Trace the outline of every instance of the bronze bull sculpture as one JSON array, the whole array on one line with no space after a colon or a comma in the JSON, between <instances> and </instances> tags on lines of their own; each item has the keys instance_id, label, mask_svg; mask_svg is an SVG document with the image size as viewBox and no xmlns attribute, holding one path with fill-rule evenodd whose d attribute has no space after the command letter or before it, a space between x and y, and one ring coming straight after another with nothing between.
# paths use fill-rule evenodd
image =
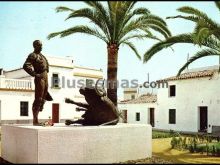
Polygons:
<instances>
[{"instance_id":1,"label":"bronze bull sculpture","mask_svg":"<svg viewBox=\"0 0 220 165\"><path fill-rule=\"evenodd\" d=\"M81 124L85 126L109 125L115 125L118 123L120 114L117 108L110 99L106 96L106 92L103 85L103 89L99 88L98 89L97 83L98 85L99 80L95 83L95 87L83 87L79 89L80 94L84 95L85 99L87 103L76 102L68 98L65 99L65 102L77 105L76 111L85 111L85 112L81 117L83 118L73 121L75 120L66 120L65 123L66 125L75 124ZM104 82L103 80L103 84L104 86Z\"/></svg>"}]
</instances>

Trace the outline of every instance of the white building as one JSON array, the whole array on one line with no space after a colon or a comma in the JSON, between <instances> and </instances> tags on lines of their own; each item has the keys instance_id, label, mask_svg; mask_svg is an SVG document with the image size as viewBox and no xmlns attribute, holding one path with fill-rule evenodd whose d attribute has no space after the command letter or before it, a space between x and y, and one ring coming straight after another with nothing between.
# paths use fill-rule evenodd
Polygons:
<instances>
[{"instance_id":1,"label":"white building","mask_svg":"<svg viewBox=\"0 0 220 165\"><path fill-rule=\"evenodd\" d=\"M138 96L137 88L124 88L123 95L124 93L124 100L128 100L137 98Z\"/></svg>"},{"instance_id":2,"label":"white building","mask_svg":"<svg viewBox=\"0 0 220 165\"><path fill-rule=\"evenodd\" d=\"M155 108L152 118L154 118L154 125L156 129L169 130L181 131L186 132L191 132L206 131L210 133L216 131L220 131L220 122L219 118L220 114L220 75L218 72L218 67L209 68L200 68L196 70L190 70L184 73L177 77L176 76L164 79L165 80L159 80L158 83L163 82L168 82L168 88L159 88L157 91L157 102L150 104L146 103L144 104L132 105L127 102L126 105L119 104L119 109L122 110L126 109L128 111L127 114L128 122L135 123L135 115L139 112L144 117L140 119L139 123L150 123L149 116L149 107ZM131 118L133 120L128 120Z\"/></svg>"},{"instance_id":3,"label":"white building","mask_svg":"<svg viewBox=\"0 0 220 165\"><path fill-rule=\"evenodd\" d=\"M168 83L169 87L167 88L162 88L158 90L158 97L157 104L158 102L157 110L155 114L156 122L156 128L163 129L168 129L180 131L195 132L207 130L209 133L213 132L212 128L220 127L220 122L219 118L220 114L220 75L216 69L209 70L203 70L191 72L187 72L182 74L178 77L172 77L165 79Z\"/></svg>"},{"instance_id":4,"label":"white building","mask_svg":"<svg viewBox=\"0 0 220 165\"><path fill-rule=\"evenodd\" d=\"M48 80L49 86L48 90L53 97L53 101L48 101L45 103L44 110L39 113L39 119L43 120L47 120L50 116L55 123L63 122L67 119L72 119L81 117L82 112L75 112L75 106L72 104L68 104L64 102L64 98L68 97L76 101L84 102L84 98L79 92L79 87L86 84L91 82L92 80L95 81L100 78L103 78L103 74L102 70L93 69L84 67L76 66L72 58L70 57L60 58L62 57L50 57L46 56L50 65L49 68ZM34 79L30 76L21 68L13 70L1 72L0 79L0 119L1 123L32 123L33 116L32 115L32 104L34 100Z\"/></svg>"},{"instance_id":5,"label":"white building","mask_svg":"<svg viewBox=\"0 0 220 165\"><path fill-rule=\"evenodd\" d=\"M155 123L154 115L156 106L157 97L156 95L146 94L145 95L141 95L141 96L135 99L133 99L122 101L118 104L119 108L121 112L124 117L125 123L130 123L151 124L153 127Z\"/></svg>"}]
</instances>

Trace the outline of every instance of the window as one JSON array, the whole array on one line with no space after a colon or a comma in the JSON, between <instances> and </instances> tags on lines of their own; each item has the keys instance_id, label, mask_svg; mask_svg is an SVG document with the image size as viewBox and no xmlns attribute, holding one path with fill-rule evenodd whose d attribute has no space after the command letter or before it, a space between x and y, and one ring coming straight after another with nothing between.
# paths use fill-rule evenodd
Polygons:
<instances>
[{"instance_id":1,"label":"window","mask_svg":"<svg viewBox=\"0 0 220 165\"><path fill-rule=\"evenodd\" d=\"M93 85L93 80L91 79L86 79L86 87L92 87Z\"/></svg>"},{"instance_id":2,"label":"window","mask_svg":"<svg viewBox=\"0 0 220 165\"><path fill-rule=\"evenodd\" d=\"M59 85L59 75L57 73L53 73L52 78L52 87L56 87L55 88L57 87L58 89Z\"/></svg>"},{"instance_id":3,"label":"window","mask_svg":"<svg viewBox=\"0 0 220 165\"><path fill-rule=\"evenodd\" d=\"M28 116L28 102L25 102L21 101L20 104L20 116Z\"/></svg>"},{"instance_id":4,"label":"window","mask_svg":"<svg viewBox=\"0 0 220 165\"><path fill-rule=\"evenodd\" d=\"M138 111L136 114L136 121L140 121L140 113Z\"/></svg>"},{"instance_id":5,"label":"window","mask_svg":"<svg viewBox=\"0 0 220 165\"><path fill-rule=\"evenodd\" d=\"M176 124L176 109L169 109L169 124Z\"/></svg>"},{"instance_id":6,"label":"window","mask_svg":"<svg viewBox=\"0 0 220 165\"><path fill-rule=\"evenodd\" d=\"M174 85L170 85L169 88L169 96L172 97L176 96L176 86Z\"/></svg>"},{"instance_id":7,"label":"window","mask_svg":"<svg viewBox=\"0 0 220 165\"><path fill-rule=\"evenodd\" d=\"M131 99L135 99L135 95L131 95Z\"/></svg>"}]
</instances>

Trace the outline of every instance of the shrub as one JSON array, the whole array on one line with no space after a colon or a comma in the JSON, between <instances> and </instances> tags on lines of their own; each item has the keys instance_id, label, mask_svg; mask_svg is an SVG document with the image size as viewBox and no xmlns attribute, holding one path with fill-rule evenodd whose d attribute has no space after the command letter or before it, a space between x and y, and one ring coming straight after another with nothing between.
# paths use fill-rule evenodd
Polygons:
<instances>
[{"instance_id":1,"label":"shrub","mask_svg":"<svg viewBox=\"0 0 220 165\"><path fill-rule=\"evenodd\" d=\"M177 144L178 142L176 137L173 137L171 141L171 148L173 149L177 147Z\"/></svg>"},{"instance_id":2,"label":"shrub","mask_svg":"<svg viewBox=\"0 0 220 165\"><path fill-rule=\"evenodd\" d=\"M219 158L220 154L220 148L217 148L216 151L216 156L218 156Z\"/></svg>"},{"instance_id":3,"label":"shrub","mask_svg":"<svg viewBox=\"0 0 220 165\"><path fill-rule=\"evenodd\" d=\"M211 152L214 157L216 154L216 148L213 144L212 149L212 151Z\"/></svg>"},{"instance_id":4,"label":"shrub","mask_svg":"<svg viewBox=\"0 0 220 165\"><path fill-rule=\"evenodd\" d=\"M190 144L189 149L190 153L194 153L194 148L192 144Z\"/></svg>"},{"instance_id":5,"label":"shrub","mask_svg":"<svg viewBox=\"0 0 220 165\"><path fill-rule=\"evenodd\" d=\"M168 138L176 136L178 136L174 133L167 132L157 131L153 131L152 133L152 137L153 139L162 138Z\"/></svg>"}]
</instances>

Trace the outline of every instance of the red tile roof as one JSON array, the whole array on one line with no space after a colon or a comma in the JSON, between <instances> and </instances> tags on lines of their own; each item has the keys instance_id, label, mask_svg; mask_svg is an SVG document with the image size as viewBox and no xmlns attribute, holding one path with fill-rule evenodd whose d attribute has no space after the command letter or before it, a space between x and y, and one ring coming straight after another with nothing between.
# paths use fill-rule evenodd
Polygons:
<instances>
[{"instance_id":1,"label":"red tile roof","mask_svg":"<svg viewBox=\"0 0 220 165\"><path fill-rule=\"evenodd\" d=\"M153 103L157 101L157 95L147 94L143 94L145 95L142 95L139 97L135 99L121 101L120 103L123 104L136 104L149 103Z\"/></svg>"},{"instance_id":2,"label":"red tile roof","mask_svg":"<svg viewBox=\"0 0 220 165\"><path fill-rule=\"evenodd\" d=\"M158 82L165 81L177 80L188 79L198 78L205 77L209 77L213 76L214 72L218 70L202 70L204 71L189 72L183 73L179 76L174 76L160 80L158 80Z\"/></svg>"}]
</instances>

